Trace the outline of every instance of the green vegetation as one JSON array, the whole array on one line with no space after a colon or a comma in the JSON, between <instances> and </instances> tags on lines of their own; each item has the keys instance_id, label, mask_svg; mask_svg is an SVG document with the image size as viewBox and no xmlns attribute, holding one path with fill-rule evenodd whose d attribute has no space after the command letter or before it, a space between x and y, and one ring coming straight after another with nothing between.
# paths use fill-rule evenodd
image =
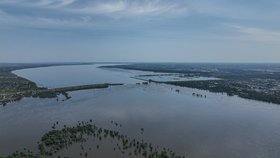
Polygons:
<instances>
[{"instance_id":1,"label":"green vegetation","mask_svg":"<svg viewBox=\"0 0 280 158\"><path fill-rule=\"evenodd\" d=\"M109 86L120 85L122 84L107 84L109 83L101 84L84 85L80 86L74 86L59 88L50 89L41 87L38 87L35 83L24 78L18 76L12 73L11 71L19 69L34 67L47 66L52 66L50 65L21 65L23 66L17 65L18 66L13 65L9 65L5 67L0 67L0 105L4 106L11 102L17 101L20 100L25 97L44 98L54 98L61 94L67 99L71 98L67 92L72 91L84 90L91 89L108 88Z\"/></svg>"},{"instance_id":2,"label":"green vegetation","mask_svg":"<svg viewBox=\"0 0 280 158\"><path fill-rule=\"evenodd\" d=\"M3 90L1 91L0 96L0 106L1 104L5 106L7 103L20 100L25 97L44 98L54 98L61 94L67 99L69 99L71 98L67 92L72 91L85 90L90 89L94 89L107 88L110 86L119 85L123 85L121 84L95 84L89 85L75 86L59 88L49 89L45 88L41 88L37 87L35 83L26 81L28 85L29 84L33 86L34 87L28 86L32 88L28 89L21 89L14 86L13 89L7 90L8 91ZM26 79L19 78L18 79L15 83L21 85L18 87L22 87L21 82Z\"/></svg>"},{"instance_id":3,"label":"green vegetation","mask_svg":"<svg viewBox=\"0 0 280 158\"><path fill-rule=\"evenodd\" d=\"M197 97L204 98L202 97L206 98L206 95L204 95L196 93L192 93L192 95Z\"/></svg>"},{"instance_id":4,"label":"green vegetation","mask_svg":"<svg viewBox=\"0 0 280 158\"><path fill-rule=\"evenodd\" d=\"M14 158L25 157L32 158L55 157L62 157L56 154L61 150L65 149L75 143L82 143L88 141L87 137L91 137L100 141L105 139L109 139L114 140L118 142L114 150L119 150L123 154L125 154L131 157L135 156L139 157L150 158L184 158L184 156L177 156L172 150L164 148L162 149L142 140L138 140L130 138L126 135L120 133L119 131L101 128L96 126L97 125L92 124L92 120L86 122L78 122L77 126L69 127L68 128L65 124L62 129L58 130L57 131L58 121L52 126L53 130L48 132L42 136L41 140L38 144L39 153L34 153L31 151L25 149L24 152L19 152L17 151L9 156L4 157L0 157L1 158ZM84 147L81 144L81 150L83 150L83 154L81 151L81 156L87 157L89 156ZM111 123L117 126L121 127L121 125L112 121ZM141 128L141 133L143 133L145 129ZM101 147L97 144L96 148L98 149Z\"/></svg>"},{"instance_id":5,"label":"green vegetation","mask_svg":"<svg viewBox=\"0 0 280 158\"><path fill-rule=\"evenodd\" d=\"M279 64L237 64L239 63L231 64L223 64L195 63L142 63L137 64L124 65L106 66L102 66L108 68L116 68L137 70L144 71L150 71L164 73L174 73L179 73L181 77L195 77L199 76L204 77L214 77L222 80L187 81L173 81L165 82L153 81L151 82L171 84L178 86L194 88L203 90L207 90L211 92L225 93L230 96L236 95L243 98L266 102L271 103L280 104L280 77ZM146 75L147 77L150 75Z\"/></svg>"},{"instance_id":6,"label":"green vegetation","mask_svg":"<svg viewBox=\"0 0 280 158\"><path fill-rule=\"evenodd\" d=\"M271 103L280 104L280 93L278 94L272 95L269 93L264 93L252 90L250 90L247 87L241 88L241 85L237 85L233 82L231 85L229 81L220 80L218 81L180 81L164 82L164 83L178 86L194 88L204 90L208 90L211 92L225 93L230 96L236 95L243 98L256 100L261 101L263 101Z\"/></svg>"},{"instance_id":7,"label":"green vegetation","mask_svg":"<svg viewBox=\"0 0 280 158\"><path fill-rule=\"evenodd\" d=\"M10 102L16 101L21 99L25 96L27 97L32 96L32 92L39 89L36 85L35 83L20 77L10 72L0 72L0 105L5 105Z\"/></svg>"}]
</instances>

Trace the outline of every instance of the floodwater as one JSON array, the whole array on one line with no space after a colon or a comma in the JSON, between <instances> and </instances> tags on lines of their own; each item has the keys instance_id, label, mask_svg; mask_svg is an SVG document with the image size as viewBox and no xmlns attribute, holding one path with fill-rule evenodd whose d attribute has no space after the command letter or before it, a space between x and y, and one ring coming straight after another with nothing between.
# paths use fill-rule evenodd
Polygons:
<instances>
[{"instance_id":1,"label":"floodwater","mask_svg":"<svg viewBox=\"0 0 280 158\"><path fill-rule=\"evenodd\" d=\"M170 148L180 155L184 155L191 158L280 158L280 107L274 104L267 103L243 99L235 96L231 97L221 94L217 94L204 91L162 84L157 84L153 83L146 85L135 85L139 81L130 77L140 74L149 74L149 72L143 72L112 69L100 69L95 65L87 66L74 66L50 67L21 70L15 72L39 84L49 87L60 87L73 84L76 85L83 83L116 82L126 83L125 85L112 87L105 89L78 91L69 93L73 97L69 100L56 102L56 99L38 99L26 98L18 102L9 104L8 106L0 108L0 151L1 155L6 155L18 150L25 148L36 150L36 143L45 132L50 130L53 123L57 121L61 124L74 125L79 121L87 121L92 118L98 126L106 128L113 128L109 121L113 120L122 124L122 128L117 129L131 137L141 139L163 147ZM113 152L111 146L102 144L99 151L94 150L89 157L95 156L100 157L122 157L119 153ZM78 153L74 149L69 151L70 157L77 157ZM206 98L193 96L194 92L198 94L206 95ZM145 132L141 135L140 128L144 128ZM95 74L90 71L99 72ZM175 92L178 88L180 92Z\"/></svg>"},{"instance_id":2,"label":"floodwater","mask_svg":"<svg viewBox=\"0 0 280 158\"><path fill-rule=\"evenodd\" d=\"M146 81L150 80L159 82L174 81L197 81L214 80L220 80L219 78L211 77L194 76L188 77L190 76L185 76L181 74L171 73L173 74L167 73L169 74L159 73L158 74L148 75L139 75L134 78L136 78L142 80L146 80Z\"/></svg>"}]
</instances>

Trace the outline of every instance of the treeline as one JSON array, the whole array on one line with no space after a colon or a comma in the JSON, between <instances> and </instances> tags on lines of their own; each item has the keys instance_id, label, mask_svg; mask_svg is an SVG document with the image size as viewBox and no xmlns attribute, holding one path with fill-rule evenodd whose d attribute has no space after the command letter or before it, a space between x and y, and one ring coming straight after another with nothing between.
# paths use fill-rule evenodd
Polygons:
<instances>
[{"instance_id":1,"label":"treeline","mask_svg":"<svg viewBox=\"0 0 280 158\"><path fill-rule=\"evenodd\" d=\"M230 85L226 83L228 82L223 80L224 81L177 81L165 82L165 83L178 86L185 87L194 88L202 90L207 90L211 92L221 93L225 93L230 96L232 96L236 95L243 98L255 100L262 101L270 103L280 104L280 94L268 93L260 92L252 90L230 86Z\"/></svg>"}]
</instances>

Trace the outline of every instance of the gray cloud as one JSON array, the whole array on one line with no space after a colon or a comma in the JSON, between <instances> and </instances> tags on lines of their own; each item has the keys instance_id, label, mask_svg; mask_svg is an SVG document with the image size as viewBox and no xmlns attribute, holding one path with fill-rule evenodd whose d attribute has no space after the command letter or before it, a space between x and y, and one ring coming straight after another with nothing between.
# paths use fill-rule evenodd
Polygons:
<instances>
[{"instance_id":1,"label":"gray cloud","mask_svg":"<svg viewBox=\"0 0 280 158\"><path fill-rule=\"evenodd\" d=\"M244 40L250 40L264 42L275 42L279 43L280 41L280 31L273 31L261 28L252 27L236 25L237 24L223 24L226 26L234 30L236 33L235 37L240 37L237 39Z\"/></svg>"}]
</instances>

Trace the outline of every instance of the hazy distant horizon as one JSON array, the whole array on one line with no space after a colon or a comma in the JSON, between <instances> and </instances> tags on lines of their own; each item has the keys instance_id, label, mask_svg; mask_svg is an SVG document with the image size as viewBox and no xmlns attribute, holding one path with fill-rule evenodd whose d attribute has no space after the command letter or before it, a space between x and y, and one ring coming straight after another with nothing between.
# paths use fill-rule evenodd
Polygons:
<instances>
[{"instance_id":1,"label":"hazy distant horizon","mask_svg":"<svg viewBox=\"0 0 280 158\"><path fill-rule=\"evenodd\" d=\"M177 62L159 61L151 61L149 62L145 61L133 62L129 62L123 61L125 62L120 62L100 61L94 62L96 61L91 62L81 61L63 61L51 62L45 61L39 62L35 61L33 62L0 62L0 64L64 64L62 63L68 64L72 64L70 63L77 64L146 64L144 63L150 64L148 63L154 64L152 63L159 64L278 64L276 65L280 64L280 62Z\"/></svg>"},{"instance_id":2,"label":"hazy distant horizon","mask_svg":"<svg viewBox=\"0 0 280 158\"><path fill-rule=\"evenodd\" d=\"M0 62L57 62L82 61L86 62L99 61L121 62L125 61L132 62L220 62L233 63L237 62L246 63L280 63L280 57L280 1L272 0L245 1L239 0L215 0L211 1L205 0L197 1L183 0L70 0L0 0Z\"/></svg>"}]
</instances>

